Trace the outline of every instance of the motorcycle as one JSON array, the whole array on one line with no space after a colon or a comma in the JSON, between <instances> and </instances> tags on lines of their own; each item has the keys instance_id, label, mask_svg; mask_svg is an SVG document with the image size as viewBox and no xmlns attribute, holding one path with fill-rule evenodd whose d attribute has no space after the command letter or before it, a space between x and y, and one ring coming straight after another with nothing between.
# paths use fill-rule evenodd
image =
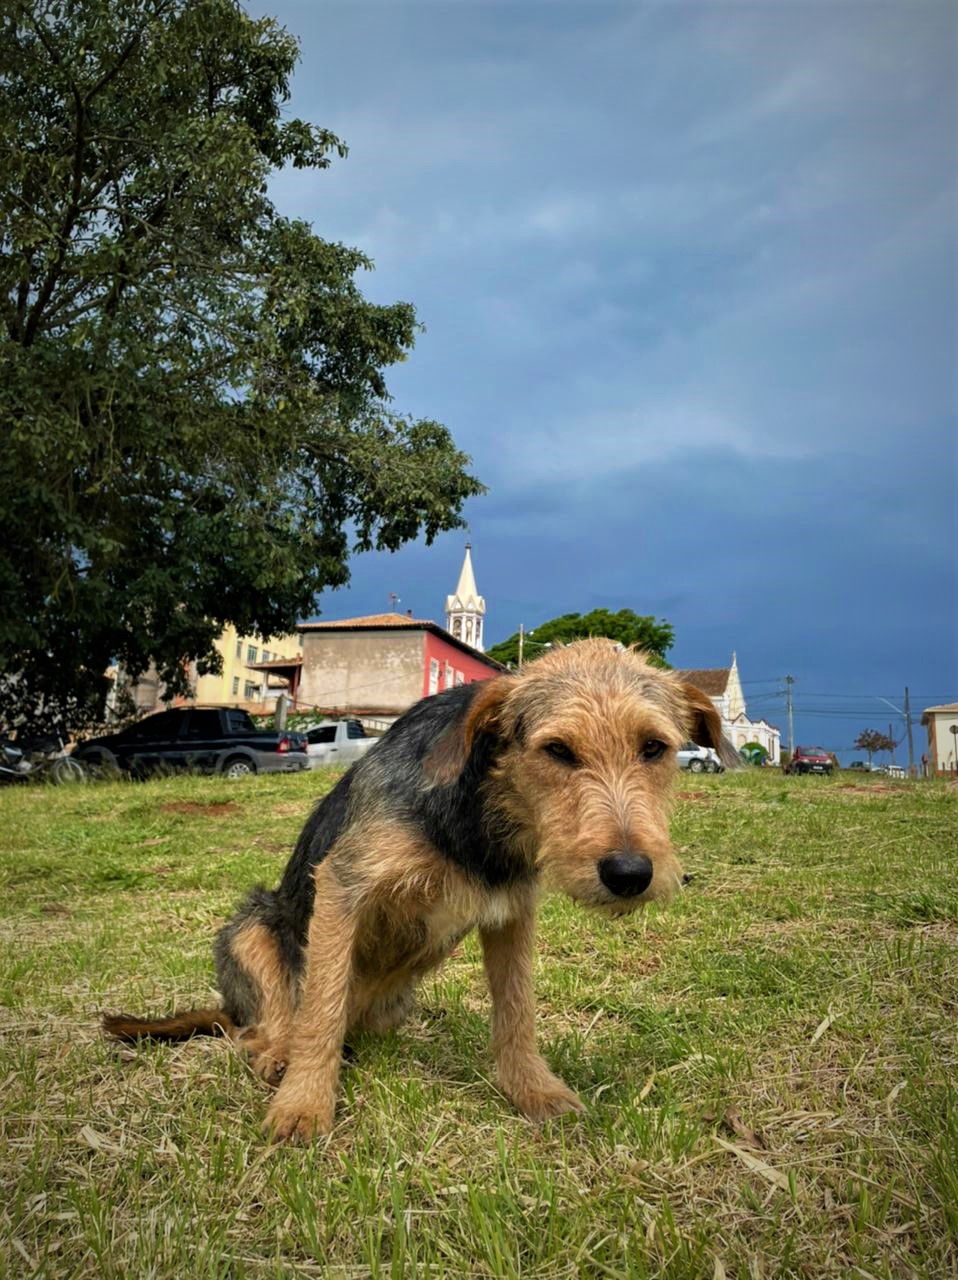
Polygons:
<instances>
[{"instance_id":1,"label":"motorcycle","mask_svg":"<svg viewBox=\"0 0 958 1280\"><path fill-rule=\"evenodd\" d=\"M83 764L68 754L61 738L0 739L0 783L48 780L56 785L86 781L87 774Z\"/></svg>"}]
</instances>

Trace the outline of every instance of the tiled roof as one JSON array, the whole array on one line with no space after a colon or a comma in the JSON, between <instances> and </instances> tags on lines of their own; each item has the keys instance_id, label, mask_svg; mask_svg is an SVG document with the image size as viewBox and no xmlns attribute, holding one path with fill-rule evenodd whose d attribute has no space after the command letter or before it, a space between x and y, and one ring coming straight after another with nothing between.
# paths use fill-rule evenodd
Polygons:
<instances>
[{"instance_id":1,"label":"tiled roof","mask_svg":"<svg viewBox=\"0 0 958 1280\"><path fill-rule=\"evenodd\" d=\"M416 619L404 614L390 612L381 614L363 616L353 618L301 624L298 630L342 629L411 627L436 626L432 620Z\"/></svg>"},{"instance_id":2,"label":"tiled roof","mask_svg":"<svg viewBox=\"0 0 958 1280\"><path fill-rule=\"evenodd\" d=\"M932 706L924 709L923 715L931 712L940 713L958 713L958 702L955 703Z\"/></svg>"},{"instance_id":3,"label":"tiled roof","mask_svg":"<svg viewBox=\"0 0 958 1280\"><path fill-rule=\"evenodd\" d=\"M709 696L718 696L725 693L728 683L731 668L722 668L720 669L703 669L681 670L676 673L684 680L693 685Z\"/></svg>"}]
</instances>

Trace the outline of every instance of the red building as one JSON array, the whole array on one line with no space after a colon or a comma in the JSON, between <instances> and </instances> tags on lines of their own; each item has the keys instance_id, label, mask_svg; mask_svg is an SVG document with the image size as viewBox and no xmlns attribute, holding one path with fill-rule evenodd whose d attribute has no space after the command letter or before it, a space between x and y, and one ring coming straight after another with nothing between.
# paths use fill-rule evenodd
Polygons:
<instances>
[{"instance_id":1,"label":"red building","mask_svg":"<svg viewBox=\"0 0 958 1280\"><path fill-rule=\"evenodd\" d=\"M295 709L318 709L325 714L355 716L370 722L388 724L422 697L462 684L490 678L504 670L503 666L454 636L434 622L397 613L389 613L355 618L300 624L302 648L300 657L256 665L258 669L286 678Z\"/></svg>"}]
</instances>

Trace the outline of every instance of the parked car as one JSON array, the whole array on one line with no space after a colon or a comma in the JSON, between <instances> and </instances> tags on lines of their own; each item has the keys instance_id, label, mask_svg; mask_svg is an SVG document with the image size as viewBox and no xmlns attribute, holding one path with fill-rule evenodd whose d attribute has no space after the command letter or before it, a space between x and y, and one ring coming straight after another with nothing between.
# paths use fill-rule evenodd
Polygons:
<instances>
[{"instance_id":1,"label":"parked car","mask_svg":"<svg viewBox=\"0 0 958 1280\"><path fill-rule=\"evenodd\" d=\"M819 747L807 747L797 746L785 771L790 774L803 774L808 773L831 774L833 770L833 761L829 753Z\"/></svg>"},{"instance_id":2,"label":"parked car","mask_svg":"<svg viewBox=\"0 0 958 1280\"><path fill-rule=\"evenodd\" d=\"M367 735L364 727L358 719L339 720L325 720L305 731L310 769L338 763L353 763L374 746L378 738Z\"/></svg>"},{"instance_id":3,"label":"parked car","mask_svg":"<svg viewBox=\"0 0 958 1280\"><path fill-rule=\"evenodd\" d=\"M868 771L868 767L865 761L856 760L849 763L848 768L849 770L862 771Z\"/></svg>"},{"instance_id":4,"label":"parked car","mask_svg":"<svg viewBox=\"0 0 958 1280\"><path fill-rule=\"evenodd\" d=\"M710 772L719 773L724 772L724 766L714 749L703 747L690 741L684 744L677 753L678 762L680 767L691 772Z\"/></svg>"},{"instance_id":5,"label":"parked car","mask_svg":"<svg viewBox=\"0 0 958 1280\"><path fill-rule=\"evenodd\" d=\"M305 737L300 732L259 730L245 711L231 708L194 708L172 709L150 715L119 732L86 741L75 749L73 756L83 764L144 775L161 768L223 774L234 778L262 772L291 772L309 768Z\"/></svg>"}]
</instances>

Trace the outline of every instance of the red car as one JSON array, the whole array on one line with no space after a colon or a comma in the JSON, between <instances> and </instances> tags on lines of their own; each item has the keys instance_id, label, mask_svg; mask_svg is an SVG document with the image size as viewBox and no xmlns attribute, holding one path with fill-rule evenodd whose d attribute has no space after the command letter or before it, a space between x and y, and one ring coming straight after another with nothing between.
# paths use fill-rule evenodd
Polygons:
<instances>
[{"instance_id":1,"label":"red car","mask_svg":"<svg viewBox=\"0 0 958 1280\"><path fill-rule=\"evenodd\" d=\"M833 761L831 756L823 749L819 747L807 747L797 746L785 771L790 774L801 774L808 773L831 774L833 769Z\"/></svg>"}]
</instances>

